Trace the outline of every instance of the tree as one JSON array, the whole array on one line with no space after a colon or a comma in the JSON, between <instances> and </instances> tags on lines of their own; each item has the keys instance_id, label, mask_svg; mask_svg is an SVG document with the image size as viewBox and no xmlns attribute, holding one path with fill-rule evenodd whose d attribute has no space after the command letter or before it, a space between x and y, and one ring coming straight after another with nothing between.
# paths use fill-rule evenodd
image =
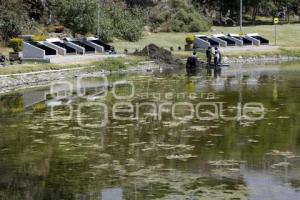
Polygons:
<instances>
[{"instance_id":1,"label":"tree","mask_svg":"<svg viewBox=\"0 0 300 200\"><path fill-rule=\"evenodd\" d=\"M11 1L4 0L0 0L0 11L1 9L0 16L0 35L3 41L7 42L10 38L15 37L22 33L22 32L26 27L26 22L28 22L28 18L25 11L24 6L22 3L22 0L9 0Z\"/></svg>"},{"instance_id":2,"label":"tree","mask_svg":"<svg viewBox=\"0 0 300 200\"><path fill-rule=\"evenodd\" d=\"M55 6L58 18L61 23L72 31L74 35L77 33L84 35L90 32L94 32L96 28L96 21L97 1L95 0L56 0L55 2Z\"/></svg>"},{"instance_id":3,"label":"tree","mask_svg":"<svg viewBox=\"0 0 300 200\"><path fill-rule=\"evenodd\" d=\"M147 7L153 6L157 4L157 1L155 0L125 0L125 1L127 4L128 5L132 7L132 6Z\"/></svg>"},{"instance_id":4,"label":"tree","mask_svg":"<svg viewBox=\"0 0 300 200\"><path fill-rule=\"evenodd\" d=\"M300 1L298 0L273 0L275 5L276 5L278 9L282 11L283 13L287 18L288 22L290 22L290 16L293 11L296 15L298 12L299 7L299 3Z\"/></svg>"},{"instance_id":5,"label":"tree","mask_svg":"<svg viewBox=\"0 0 300 200\"><path fill-rule=\"evenodd\" d=\"M100 26L100 35L102 39L108 41L115 37L123 39L130 41L136 41L140 39L142 35L143 28L146 20L145 11L137 7L130 8L125 5L121 3L115 2L107 2L100 6L101 12L100 10L101 15Z\"/></svg>"},{"instance_id":6,"label":"tree","mask_svg":"<svg viewBox=\"0 0 300 200\"><path fill-rule=\"evenodd\" d=\"M28 15L30 19L39 20L43 16L44 12L44 8L43 1L39 0L23 0L23 3L27 11Z\"/></svg>"}]
</instances>

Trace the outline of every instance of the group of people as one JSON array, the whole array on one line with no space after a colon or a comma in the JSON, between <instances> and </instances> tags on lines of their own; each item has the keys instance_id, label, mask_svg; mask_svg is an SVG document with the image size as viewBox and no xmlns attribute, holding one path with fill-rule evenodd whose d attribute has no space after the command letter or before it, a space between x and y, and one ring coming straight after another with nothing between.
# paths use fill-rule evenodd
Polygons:
<instances>
[{"instance_id":1,"label":"group of people","mask_svg":"<svg viewBox=\"0 0 300 200\"><path fill-rule=\"evenodd\" d=\"M219 49L217 48L219 47L215 47L214 52L213 49L210 47L208 47L207 51L206 49L206 54L208 67L211 67L212 65L212 58L214 58L214 63L213 63L215 68L216 68L221 64L222 60L222 55Z\"/></svg>"},{"instance_id":2,"label":"group of people","mask_svg":"<svg viewBox=\"0 0 300 200\"><path fill-rule=\"evenodd\" d=\"M207 63L207 71L208 75L211 75L212 73L211 69L215 70L214 71L214 74L216 77L220 76L221 72L221 69L222 55L218 47L216 47L213 49L212 47L208 47L206 51ZM195 74L197 70L198 62L199 64L198 59L196 53L197 52L193 52L193 55L187 59L186 70L187 70L187 74Z\"/></svg>"}]
</instances>

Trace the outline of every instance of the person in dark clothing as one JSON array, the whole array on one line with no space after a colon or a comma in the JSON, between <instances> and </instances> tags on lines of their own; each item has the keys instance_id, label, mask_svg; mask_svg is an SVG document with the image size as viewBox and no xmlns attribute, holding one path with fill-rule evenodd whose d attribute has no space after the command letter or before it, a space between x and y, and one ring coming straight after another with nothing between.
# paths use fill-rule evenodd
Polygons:
<instances>
[{"instance_id":1,"label":"person in dark clothing","mask_svg":"<svg viewBox=\"0 0 300 200\"><path fill-rule=\"evenodd\" d=\"M218 67L220 63L220 59L221 55L219 54L221 54L217 47L215 47L214 58L214 65L215 69L218 68Z\"/></svg>"},{"instance_id":2,"label":"person in dark clothing","mask_svg":"<svg viewBox=\"0 0 300 200\"><path fill-rule=\"evenodd\" d=\"M212 48L211 47L207 47L209 48L206 50L206 54L208 66L209 68L211 66L212 54Z\"/></svg>"},{"instance_id":3,"label":"person in dark clothing","mask_svg":"<svg viewBox=\"0 0 300 200\"><path fill-rule=\"evenodd\" d=\"M221 53L217 47L215 48L214 57L214 74L215 78L220 77L221 75L221 65L220 67L221 61Z\"/></svg>"},{"instance_id":4,"label":"person in dark clothing","mask_svg":"<svg viewBox=\"0 0 300 200\"><path fill-rule=\"evenodd\" d=\"M193 73L197 72L196 71L198 60L196 53L197 52L193 52L193 56L189 57L187 60L186 69L188 74Z\"/></svg>"},{"instance_id":5,"label":"person in dark clothing","mask_svg":"<svg viewBox=\"0 0 300 200\"><path fill-rule=\"evenodd\" d=\"M218 50L219 56L219 62L218 60L219 64L222 64L222 54L220 50Z\"/></svg>"}]
</instances>

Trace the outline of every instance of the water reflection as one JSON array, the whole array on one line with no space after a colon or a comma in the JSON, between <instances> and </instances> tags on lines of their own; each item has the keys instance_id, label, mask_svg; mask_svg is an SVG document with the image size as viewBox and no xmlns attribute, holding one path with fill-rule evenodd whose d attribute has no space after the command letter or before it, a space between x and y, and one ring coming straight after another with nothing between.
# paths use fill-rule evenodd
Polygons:
<instances>
[{"instance_id":1,"label":"water reflection","mask_svg":"<svg viewBox=\"0 0 300 200\"><path fill-rule=\"evenodd\" d=\"M103 84L103 78L92 78L83 80L82 88L76 87L77 81L72 82L71 86L63 83L57 84L52 88L41 88L2 96L0 102L0 199L114 199L202 199L295 199L299 196L300 176L300 164L299 157L300 153L299 98L298 77L300 72L280 70L280 66L260 67L239 67L223 68L222 73L216 78L201 73L187 78L184 71L166 75L161 73L146 76L138 75L125 75L109 77L109 84ZM244 119L229 121L221 119L207 121L186 117L190 114L186 107L178 108L177 113L184 118L180 120L170 117L172 107L164 107L162 120L157 120L154 106L146 106L140 107L139 117L132 120L118 120L114 118L110 108L121 100L114 99L112 83L119 80L132 81L135 85L135 95L129 100L136 110L141 103L153 103L157 105L168 102L172 103L185 102L195 105L200 102L222 102L226 104L224 112L231 116L240 102L245 103L255 101L261 102L267 108L265 118L254 122ZM104 128L83 128L78 122L78 108L81 103L102 102L109 107L108 123ZM92 106L83 108L80 117L85 124L98 124L102 111ZM33 107L37 103L45 103L50 108L43 112L36 112ZM130 88L121 85L115 92L120 95L130 95ZM211 109L200 109L202 115L210 115ZM51 116L51 108L55 108L55 117ZM78 91L87 95L83 97L78 96ZM105 91L108 95L103 98Z\"/></svg>"}]
</instances>

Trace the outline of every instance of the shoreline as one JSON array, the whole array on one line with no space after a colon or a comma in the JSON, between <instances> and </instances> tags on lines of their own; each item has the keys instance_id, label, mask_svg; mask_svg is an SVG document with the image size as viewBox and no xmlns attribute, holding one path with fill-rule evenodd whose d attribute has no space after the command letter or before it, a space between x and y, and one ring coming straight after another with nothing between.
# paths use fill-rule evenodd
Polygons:
<instances>
[{"instance_id":1,"label":"shoreline","mask_svg":"<svg viewBox=\"0 0 300 200\"><path fill-rule=\"evenodd\" d=\"M79 76L83 76L87 75L96 76L110 75L120 73L120 74L129 73L147 73L151 72L155 70L170 68L175 68L167 64L160 63L153 61L145 61L133 66L126 69L112 70L114 71L102 70L89 72L90 69L96 68L96 66L83 67L63 69L57 70L48 70L15 74L0 75L0 94L3 94L19 90L32 88L45 86L49 85L52 81L61 81L73 79ZM233 64L266 64L297 61L300 61L300 57L280 56L261 56L259 57L246 57L230 58L224 57L224 63Z\"/></svg>"},{"instance_id":2,"label":"shoreline","mask_svg":"<svg viewBox=\"0 0 300 200\"><path fill-rule=\"evenodd\" d=\"M152 61L147 62L143 62L143 64L139 64L135 66L125 69L113 70L115 71L102 70L90 72L87 70L91 69L96 68L96 66L84 67L68 69L54 70L50 70L35 72L14 74L8 75L0 75L0 94L3 94L19 90L45 86L49 85L52 81L63 81L73 79L80 76L88 76L86 75L95 76L102 76L115 74L120 73L118 74L131 73L146 73L152 70L157 70L161 68L161 64L156 63Z\"/></svg>"},{"instance_id":3,"label":"shoreline","mask_svg":"<svg viewBox=\"0 0 300 200\"><path fill-rule=\"evenodd\" d=\"M225 57L224 60L225 63L234 64L249 64L254 63L252 64L263 63L268 63L281 62L285 62L300 61L300 57L296 56L268 56L250 57L245 57L239 56L241 57L233 58L229 58Z\"/></svg>"}]
</instances>

